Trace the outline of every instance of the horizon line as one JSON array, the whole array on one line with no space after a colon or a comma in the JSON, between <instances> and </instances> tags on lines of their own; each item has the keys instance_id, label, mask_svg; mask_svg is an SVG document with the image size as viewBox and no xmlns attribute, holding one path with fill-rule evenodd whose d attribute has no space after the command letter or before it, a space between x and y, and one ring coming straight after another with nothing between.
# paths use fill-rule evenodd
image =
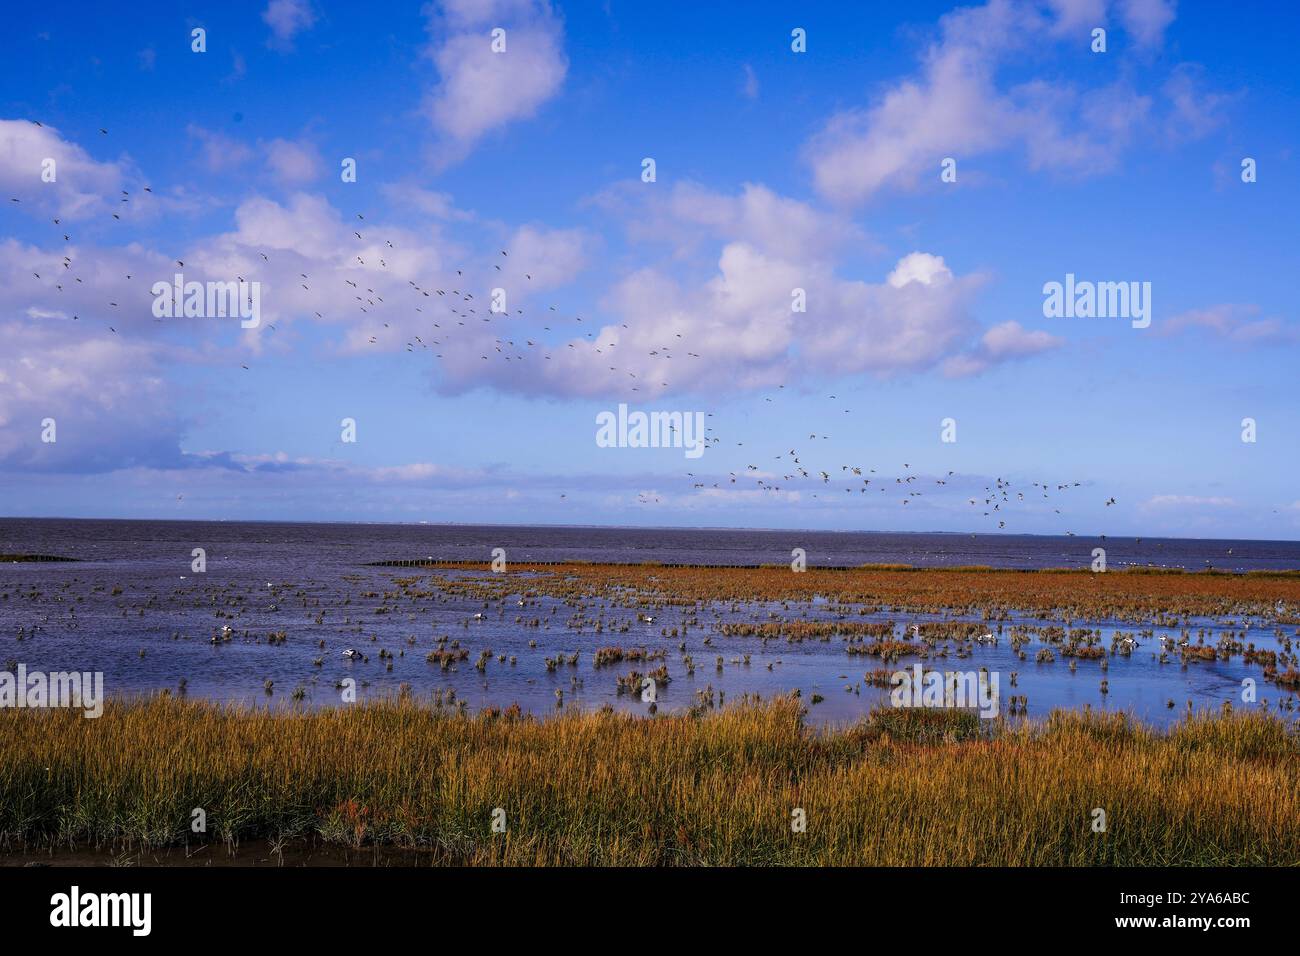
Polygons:
<instances>
[{"instance_id":1,"label":"horizon line","mask_svg":"<svg viewBox=\"0 0 1300 956\"><path fill-rule=\"evenodd\" d=\"M996 538L1090 539L1112 541L1195 541L1293 545L1300 544L1300 539L1236 538L1083 534L1069 535L1026 532L1012 533L953 531L891 531L876 529L841 529L781 528L738 526L702 526L532 523L376 520L364 520L206 518L40 516L3 515L0 521L94 521L184 523L276 524L293 525L341 525L411 527L553 529L706 532L731 532L886 535L937 535Z\"/></svg>"}]
</instances>

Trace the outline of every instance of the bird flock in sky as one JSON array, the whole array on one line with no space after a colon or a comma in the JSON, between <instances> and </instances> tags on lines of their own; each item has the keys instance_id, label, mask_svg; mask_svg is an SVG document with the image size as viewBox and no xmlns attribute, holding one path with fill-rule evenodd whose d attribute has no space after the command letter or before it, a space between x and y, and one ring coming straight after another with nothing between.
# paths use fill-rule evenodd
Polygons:
<instances>
[{"instance_id":1,"label":"bird flock in sky","mask_svg":"<svg viewBox=\"0 0 1300 956\"><path fill-rule=\"evenodd\" d=\"M900 473L892 474L859 464L826 462L815 446L830 435L809 433L812 451L792 447L771 457L771 465L753 461L713 482L690 471L684 474L692 491L751 490L774 496L796 493L820 500L870 497L908 506L962 478L950 470L944 477L921 476L905 462ZM690 349L682 332L673 332L674 340L645 351L657 373L653 379L619 362L618 341L604 341L596 325L551 303L541 317L541 334L495 334L489 347L479 351L479 361L527 364L552 361L555 346L543 340L563 335L569 327L579 340L565 342L566 349L585 347L604 357L628 398L648 384L647 392L671 387L670 362L688 363L703 357ZM448 271L446 281L427 284L406 280L421 324L427 322L422 335L412 332L403 345L407 353L427 352L446 362L444 350L464 328L489 326L506 319L532 319L522 307L509 311L492 307L472 292L464 269L456 269L454 279ZM964 503L991 530L1006 530L1016 510L1047 502L1055 515L1064 515L1059 505L1069 493L1086 485L1079 481L1032 481L1028 487L1016 487L1010 480L999 477L975 491L969 480L963 483L972 489ZM394 306L363 279L344 278L340 293L349 297L360 315L375 318ZM32 277L63 294L66 284L85 284L73 256L63 255L59 275L52 277L33 268ZM368 245L352 259L362 271L389 270L388 257L371 253ZM368 227L364 213L356 213L351 236L365 244ZM73 244L73 236L60 216L51 221L63 244ZM725 444L712 426L707 424L703 441L716 448ZM659 493L640 492L636 501L647 506L663 502ZM303 289L311 292L313 277L304 271L297 274ZM778 384L774 395L763 397L766 404L779 400L786 386ZM118 301L106 301L110 317L123 306ZM110 334L120 335L116 319L104 323ZM118 205L130 204L133 196L123 188ZM146 278L126 273L126 280L152 285ZM827 419L840 400L829 394ZM367 345L382 345L376 335L369 335ZM266 250L256 252L263 262L271 262ZM383 249L396 250L393 242L385 237ZM509 249L499 249L501 260L509 260ZM532 272L522 272L525 282L533 282ZM462 342L457 357L470 354ZM1106 508L1116 504L1115 497L1104 500ZM850 408L837 408L843 415L853 415ZM236 275L237 281L248 282L248 276ZM122 216L114 211L111 218L120 221ZM241 369L251 371L250 365L241 362ZM184 268L184 260L176 259L176 266ZM268 332L276 332L276 326L268 323Z\"/></svg>"}]
</instances>

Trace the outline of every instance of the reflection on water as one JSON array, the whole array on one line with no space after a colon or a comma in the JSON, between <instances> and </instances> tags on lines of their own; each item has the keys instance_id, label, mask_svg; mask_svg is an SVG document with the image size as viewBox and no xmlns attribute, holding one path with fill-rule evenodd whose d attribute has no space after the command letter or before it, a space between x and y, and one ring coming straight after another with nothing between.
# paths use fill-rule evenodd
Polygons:
<instances>
[{"instance_id":1,"label":"reflection on water","mask_svg":"<svg viewBox=\"0 0 1300 956\"><path fill-rule=\"evenodd\" d=\"M8 521L1 525L0 551L58 553L86 558L85 563L0 565L0 661L45 670L103 671L109 694L185 687L191 697L323 707L341 702L339 683L352 678L359 698L395 693L404 683L418 696L451 691L472 710L515 703L534 713L551 712L557 704L647 711L636 693L618 693L618 677L666 665L671 682L657 691L659 713L685 709L707 696L716 701L800 690L816 722L851 721L888 698L889 691L863 680L868 671L911 667L915 656L892 662L849 653L850 641L837 631L795 642L723 635L721 625L781 620L894 622L896 637L941 620L980 620L878 611L868 614L818 601L786 609L776 602L659 608L649 624L638 609L593 598L580 605L518 592L490 605L443 583L486 576L491 547L506 547L513 560L573 558L613 560L705 560L711 563L775 563L794 538L785 533L515 529ZM1056 707L1128 710L1158 725L1182 717L1190 700L1197 709L1230 701L1236 709L1291 700L1238 655L1183 664L1176 645L1185 636L1213 647L1223 635L1273 651L1296 630L1261 619L1192 619L1176 628L1072 619L1069 627L1093 629L1104 659L1065 658L1055 642L1053 663L1036 663L1048 620L1011 617L986 627L997 643L937 639L930 644L925 669L996 672L1004 711L1009 695L1026 696L1031 718ZM864 553L881 562L917 557L895 543L954 536L830 535L840 550L817 552L814 537L803 535L810 563L853 563ZM996 564L994 550L1013 552L1016 563L1064 563L1043 557L1063 545L1059 539L1031 539L1032 547L986 538L962 543L960 563ZM365 560L426 556L483 559L483 572L364 567ZM1300 563L1294 544L1256 544L1232 548L1241 561ZM595 667L596 650L607 646L648 649L655 660ZM189 567L194 546L207 549L207 573L195 575ZM1223 542L1177 542L1179 554L1201 554ZM1259 681L1259 704L1242 703L1242 679ZM447 669L426 659L435 648L458 651ZM1137 642L1129 654L1108 652L1125 635ZM596 542L583 552L579 539Z\"/></svg>"}]
</instances>

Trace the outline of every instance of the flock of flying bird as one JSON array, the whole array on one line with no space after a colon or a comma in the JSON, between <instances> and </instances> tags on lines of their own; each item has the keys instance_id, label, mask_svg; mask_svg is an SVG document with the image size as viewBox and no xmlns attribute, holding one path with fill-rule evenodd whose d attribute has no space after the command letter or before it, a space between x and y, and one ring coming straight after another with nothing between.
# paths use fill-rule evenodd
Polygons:
<instances>
[{"instance_id":1,"label":"flock of flying bird","mask_svg":"<svg viewBox=\"0 0 1300 956\"><path fill-rule=\"evenodd\" d=\"M882 475L876 469L854 464L839 464L837 471L814 466L804 460L811 457L792 448L773 457L780 464L770 469L749 462L741 472L730 471L726 479L710 482L688 471L692 490L737 488L775 494L807 489L813 499L839 498L839 492L851 496L883 496L906 507L926 495L922 488L941 489L955 479L953 470L941 478L923 477L904 462L902 474ZM408 279L407 284L417 303L413 308L429 322L424 335L414 334L404 343L406 352L430 351L439 359L445 359L442 351L459 328L471 327L480 328L513 316L486 306L470 291L462 269L456 269L456 279L425 286ZM966 499L966 505L1004 530L1013 509L1047 500L1083 486L1082 482L1034 482L1019 491L1009 480L999 477ZM460 349L460 356L478 352L481 360L527 363L531 360L552 361L551 347L538 338L518 337L493 336L492 343L485 351ZM389 270L385 255L371 255L369 262L362 254L352 257L360 270L357 279L344 278L341 294L350 294L361 314L369 316L387 306L381 293L371 285L363 283L367 272ZM686 342L681 332L674 332L675 341L647 349L646 357L653 360L659 382L646 390L669 387L666 363L677 357L692 360L701 358L701 354L685 348ZM606 366L620 384L615 391L639 392L647 374L615 363ZM596 331L582 333L585 343L566 342L568 350L586 346L611 361L619 342L601 342ZM62 272L52 284L57 293L63 293L65 282L83 283L72 256L62 256ZM542 331L555 335L560 323L569 321L556 305L549 305ZM358 242L364 242L365 215L357 212L352 234ZM724 443L711 426L705 428L704 442L716 448ZM73 241L60 216L51 220L65 244ZM641 492L636 499L643 504L661 503L659 494ZM310 275L299 272L302 288L310 292ZM34 268L33 278L48 285L52 280ZM120 204L129 204L132 197L128 190L121 190ZM570 317L574 326L584 326L584 319L576 314ZM811 433L809 441L827 440L830 436ZM378 335L370 335L367 345L380 345ZM256 251L262 262L271 262L266 251ZM107 301L108 308L118 310L122 306L117 301ZM524 309L514 309L513 318L526 316ZM117 326L106 323L109 333L118 334ZM384 249L395 249L391 240L384 239ZM1112 496L1103 503L1108 507L1117 503ZM499 256L508 260L510 251L502 249ZM524 280L531 283L533 274L524 271ZM440 306L441 313L432 308L426 315L425 306ZM111 218L120 221L122 216L114 211ZM132 275L126 273L125 279L140 282ZM767 396L764 402L773 403L775 397ZM275 324L268 324L268 331L276 331ZM392 329L390 322L383 322L383 328ZM144 192L153 193L150 186L143 186ZM185 261L177 259L177 266L183 268ZM108 135L107 129L100 128L100 135ZM493 270L501 272L501 265L496 263ZM1061 508L1053 508L1054 514L1061 515ZM777 385L777 397L785 386ZM837 401L836 395L829 395L828 401ZM244 276L235 276L240 282L247 281Z\"/></svg>"}]
</instances>

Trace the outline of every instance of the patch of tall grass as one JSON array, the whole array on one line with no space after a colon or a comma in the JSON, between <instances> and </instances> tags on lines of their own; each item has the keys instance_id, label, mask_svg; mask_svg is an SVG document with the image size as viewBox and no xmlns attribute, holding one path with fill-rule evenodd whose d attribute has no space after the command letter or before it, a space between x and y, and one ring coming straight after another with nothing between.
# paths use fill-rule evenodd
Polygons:
<instances>
[{"instance_id":1,"label":"patch of tall grass","mask_svg":"<svg viewBox=\"0 0 1300 956\"><path fill-rule=\"evenodd\" d=\"M982 722L965 713L886 709L846 728L817 731L805 726L800 702L792 698L742 702L703 714L646 718L607 712L566 712L538 720L497 710L474 716L404 698L308 712L243 709L161 695L147 700L110 701L98 720L61 710L0 710L0 850L66 847L112 849L308 838L329 843L423 848L437 863L535 865L1300 865L1300 772L1295 731L1280 719L1258 714L1191 717L1165 734L1115 714L1054 713L1039 723ZM190 831L195 807L206 812L206 835ZM793 809L806 811L806 832L791 832ZM505 810L506 833L492 833L493 809ZM1106 832L1092 831L1093 808L1106 810Z\"/></svg>"}]
</instances>

